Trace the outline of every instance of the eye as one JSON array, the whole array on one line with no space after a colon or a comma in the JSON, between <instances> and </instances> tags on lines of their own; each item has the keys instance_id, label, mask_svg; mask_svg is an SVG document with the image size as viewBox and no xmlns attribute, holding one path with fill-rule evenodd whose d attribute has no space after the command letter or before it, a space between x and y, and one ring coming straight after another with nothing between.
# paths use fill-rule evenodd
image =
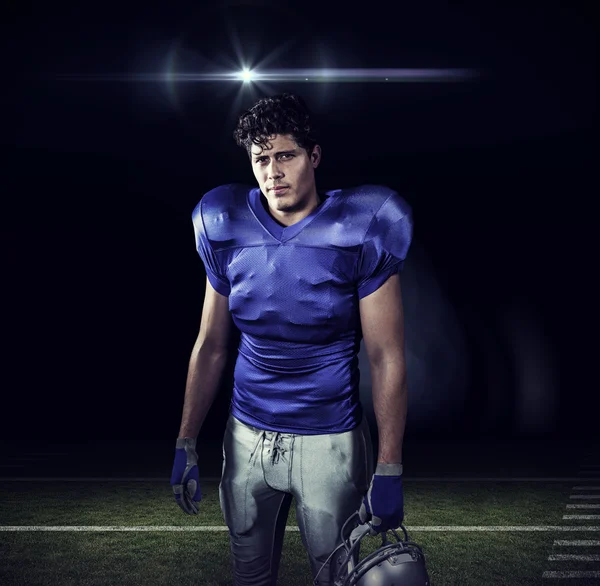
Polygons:
<instances>
[{"instance_id":1,"label":"eye","mask_svg":"<svg viewBox=\"0 0 600 586\"><path fill-rule=\"evenodd\" d=\"M268 157L261 157L256 159L256 163L261 165L265 162ZM279 155L279 157L277 158L281 159L285 157L292 158L293 158L296 156L293 154L286 153L286 154Z\"/></svg>"}]
</instances>

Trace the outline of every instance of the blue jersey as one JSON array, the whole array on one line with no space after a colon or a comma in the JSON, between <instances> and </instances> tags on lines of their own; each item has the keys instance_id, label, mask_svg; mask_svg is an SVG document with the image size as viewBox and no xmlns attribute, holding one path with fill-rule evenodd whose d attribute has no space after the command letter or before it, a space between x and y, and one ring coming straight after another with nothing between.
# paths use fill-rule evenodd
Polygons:
<instances>
[{"instance_id":1,"label":"blue jersey","mask_svg":"<svg viewBox=\"0 0 600 586\"><path fill-rule=\"evenodd\" d=\"M215 290L228 298L231 316L241 335L235 367L231 413L242 422L266 430L304 434L340 433L353 429L360 423L362 412L359 396L358 354L362 337L358 301L378 289L389 277L401 270L412 238L412 218L410 206L395 191L383 186L369 185L320 193L323 202L302 220L288 227L276 222L265 207L267 203L259 189L237 183L218 187L206 193L194 210L192 216L198 252L205 266L208 279Z\"/></svg>"}]
</instances>

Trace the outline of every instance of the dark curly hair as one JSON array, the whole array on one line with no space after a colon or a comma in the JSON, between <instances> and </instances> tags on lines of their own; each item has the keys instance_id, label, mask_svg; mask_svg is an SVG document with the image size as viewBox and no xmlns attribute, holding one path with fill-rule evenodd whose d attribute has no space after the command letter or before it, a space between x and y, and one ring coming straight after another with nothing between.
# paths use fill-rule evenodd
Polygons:
<instances>
[{"instance_id":1,"label":"dark curly hair","mask_svg":"<svg viewBox=\"0 0 600 586\"><path fill-rule=\"evenodd\" d=\"M304 100L299 96L288 93L284 93L262 98L249 109L242 113L239 118L237 126L233 133L237 145L245 148L249 157L251 157L251 149L253 144L259 145L264 149L268 141L268 137L275 134L291 134L298 146L305 149L309 156L317 143L317 139L310 112Z\"/></svg>"}]
</instances>

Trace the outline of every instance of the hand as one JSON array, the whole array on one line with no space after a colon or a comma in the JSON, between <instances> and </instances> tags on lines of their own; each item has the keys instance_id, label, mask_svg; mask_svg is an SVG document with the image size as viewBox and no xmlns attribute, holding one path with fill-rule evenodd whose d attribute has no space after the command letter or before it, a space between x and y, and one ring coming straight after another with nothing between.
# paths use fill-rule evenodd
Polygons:
<instances>
[{"instance_id":1,"label":"hand","mask_svg":"<svg viewBox=\"0 0 600 586\"><path fill-rule=\"evenodd\" d=\"M176 450L175 457L170 484L173 486L173 493L178 504L186 514L198 514L198 507L197 503L201 501L202 497L199 481L199 473L197 463L196 442L196 438L178 438L176 444Z\"/></svg>"},{"instance_id":2,"label":"hand","mask_svg":"<svg viewBox=\"0 0 600 586\"><path fill-rule=\"evenodd\" d=\"M378 464L367 493L359 510L359 516L361 523L370 522L374 534L398 528L404 519L403 503L402 464Z\"/></svg>"}]
</instances>

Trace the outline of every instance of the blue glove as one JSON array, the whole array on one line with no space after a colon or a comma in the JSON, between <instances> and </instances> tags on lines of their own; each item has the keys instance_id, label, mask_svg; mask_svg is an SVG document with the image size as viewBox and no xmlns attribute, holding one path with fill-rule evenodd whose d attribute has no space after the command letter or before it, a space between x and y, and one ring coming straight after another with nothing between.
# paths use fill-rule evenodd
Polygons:
<instances>
[{"instance_id":1,"label":"blue glove","mask_svg":"<svg viewBox=\"0 0 600 586\"><path fill-rule=\"evenodd\" d=\"M359 510L359 516L361 523L371 522L372 535L399 527L404 519L402 473L402 464L381 464L377 466L367 493Z\"/></svg>"},{"instance_id":2,"label":"blue glove","mask_svg":"<svg viewBox=\"0 0 600 586\"><path fill-rule=\"evenodd\" d=\"M196 442L196 438L178 438L176 444L175 459L170 483L173 487L173 493L178 504L186 514L198 514L198 507L197 503L201 501L202 497L199 481L199 473L197 463Z\"/></svg>"}]
</instances>

